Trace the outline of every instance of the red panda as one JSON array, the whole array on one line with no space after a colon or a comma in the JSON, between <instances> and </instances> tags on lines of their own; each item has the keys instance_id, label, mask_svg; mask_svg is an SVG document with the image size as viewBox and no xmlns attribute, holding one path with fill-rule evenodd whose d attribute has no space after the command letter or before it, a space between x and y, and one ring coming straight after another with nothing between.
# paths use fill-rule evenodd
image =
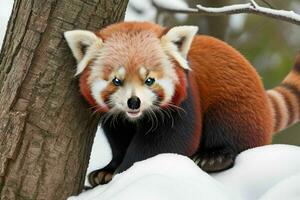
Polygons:
<instances>
[{"instance_id":1,"label":"red panda","mask_svg":"<svg viewBox=\"0 0 300 200\"><path fill-rule=\"evenodd\" d=\"M156 24L145 22L124 22L111 25L95 33L89 31L77 30L69 31L65 33L66 40L78 64L76 75L80 75L80 90L85 99L102 115L101 124L112 149L113 159L105 168L94 172L90 176L90 180L93 186L106 183L110 180L113 174L119 173L129 168L135 162L146 159L161 153L176 153L191 157L199 167L208 172L214 172L224 170L232 167L237 154L247 149L263 145L269 144L274 133L298 121L300 117L300 55L296 60L295 66L282 84L271 90L265 91L260 78L254 68L239 52L224 42L212 37L200 35L196 35L198 28L194 26L180 26L168 29Z\"/></svg>"}]
</instances>

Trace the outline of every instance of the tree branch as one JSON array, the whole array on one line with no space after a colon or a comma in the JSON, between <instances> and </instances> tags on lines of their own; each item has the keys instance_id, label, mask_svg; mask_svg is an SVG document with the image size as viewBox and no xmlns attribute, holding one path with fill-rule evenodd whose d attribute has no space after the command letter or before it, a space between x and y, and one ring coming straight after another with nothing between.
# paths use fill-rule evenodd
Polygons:
<instances>
[{"instance_id":1,"label":"tree branch","mask_svg":"<svg viewBox=\"0 0 300 200\"><path fill-rule=\"evenodd\" d=\"M283 21L289 22L298 25L300 25L300 15L295 13L294 11L279 10L260 6L253 0L249 3L242 4L238 4L227 6L217 8L213 7L206 7L201 5L197 5L197 8L175 8L165 6L167 5L161 4L157 1L159 0L152 0L153 5L161 10L169 12L182 13L191 13L210 16L216 16L227 15L247 13L263 16L276 19Z\"/></svg>"}]
</instances>

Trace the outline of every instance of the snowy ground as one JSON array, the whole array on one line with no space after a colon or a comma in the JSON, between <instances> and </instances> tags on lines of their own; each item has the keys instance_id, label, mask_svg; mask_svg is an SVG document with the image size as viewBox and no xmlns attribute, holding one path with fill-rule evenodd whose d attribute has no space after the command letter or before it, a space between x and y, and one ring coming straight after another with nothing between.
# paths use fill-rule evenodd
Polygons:
<instances>
[{"instance_id":1,"label":"snowy ground","mask_svg":"<svg viewBox=\"0 0 300 200\"><path fill-rule=\"evenodd\" d=\"M221 199L224 200L228 199L232 200L236 199L251 200L257 199L262 200L287 200L300 199L300 147L288 145L271 145L248 150L239 155L233 168L221 173L209 175L201 170L189 159L183 156L172 154L162 154L144 161L139 162L123 173L115 176L109 184L97 187L92 190L83 193L76 197L71 197L67 200L94 200L99 199L108 200L141 200L164 200L168 199L177 200ZM103 133L100 128L95 139L96 144L93 148L88 172L105 166L111 158L111 154L109 146Z\"/></svg>"},{"instance_id":2,"label":"snowy ground","mask_svg":"<svg viewBox=\"0 0 300 200\"><path fill-rule=\"evenodd\" d=\"M108 184L83 193L76 197L70 197L69 200L91 200L98 199L123 200L128 199L132 200L139 199L148 200L182 199L186 200L201 199L218 199L227 200L241 199L280 200L293 200L300 199L300 147L285 145L272 145L258 148L243 152L237 159L235 167L224 172L212 175L209 175L202 171L189 159L183 156L172 154L163 154L147 160L137 163L127 171L117 176ZM111 159L111 150L100 128L94 142L94 144L89 167L88 172L104 167ZM132 8L129 8L126 15L127 20L153 21L155 17L156 12L152 5L148 1L142 2L139 0L130 0L138 10L146 11L141 14L134 13ZM12 6L14 0L6 0L0 3L0 49ZM243 18L236 16L232 16L234 24L239 24L236 29L243 26ZM175 6L173 0L168 0L169 4ZM177 0L182 6L184 1Z\"/></svg>"}]
</instances>

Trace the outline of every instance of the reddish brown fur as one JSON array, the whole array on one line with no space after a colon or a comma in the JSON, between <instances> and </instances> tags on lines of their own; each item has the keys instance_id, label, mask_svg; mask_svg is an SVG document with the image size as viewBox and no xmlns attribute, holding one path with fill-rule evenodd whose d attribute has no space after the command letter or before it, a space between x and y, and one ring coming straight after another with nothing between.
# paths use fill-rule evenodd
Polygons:
<instances>
[{"instance_id":1,"label":"reddish brown fur","mask_svg":"<svg viewBox=\"0 0 300 200\"><path fill-rule=\"evenodd\" d=\"M90 69L88 68L86 68L80 77L80 89L81 93L92 107L97 106L97 105L94 99L91 94L90 86L88 84L88 78L90 75Z\"/></svg>"},{"instance_id":2,"label":"reddish brown fur","mask_svg":"<svg viewBox=\"0 0 300 200\"><path fill-rule=\"evenodd\" d=\"M126 22L108 26L96 33L100 41L91 33L84 31L66 33L65 35L75 57L79 63L77 71L77 75L84 69L80 78L80 91L92 107L104 114L101 126L112 148L112 160L104 169L93 172L90 177L90 181L104 173L116 174L126 170L135 162L140 161L161 153L175 153L187 156L194 160L197 165L207 172L216 172L233 167L236 156L244 150L270 143L272 134L300 120L300 52L297 58L293 69L282 83L276 88L265 91L259 76L252 65L236 50L224 42L212 37L199 35L193 36L198 28L185 26L168 29L152 23ZM84 61L80 61L76 52L77 38L90 41L93 45L89 46L86 50ZM119 122L117 126L112 126L108 122L115 121ZM100 184L108 181L103 179L93 183ZM141 119L131 123L134 117ZM117 115L121 113L127 114L128 119L123 115ZM106 111L111 113L105 116ZM159 106L160 110L155 109Z\"/></svg>"},{"instance_id":3,"label":"reddish brown fur","mask_svg":"<svg viewBox=\"0 0 300 200\"><path fill-rule=\"evenodd\" d=\"M117 89L117 87L112 84L114 83L110 83L106 88L104 91L102 91L101 95L104 102L108 102L109 100L110 95L114 93Z\"/></svg>"},{"instance_id":4,"label":"reddish brown fur","mask_svg":"<svg viewBox=\"0 0 300 200\"><path fill-rule=\"evenodd\" d=\"M297 56L293 70L294 72L300 74L300 52L299 52L298 56Z\"/></svg>"},{"instance_id":5,"label":"reddish brown fur","mask_svg":"<svg viewBox=\"0 0 300 200\"><path fill-rule=\"evenodd\" d=\"M254 69L242 55L234 49L225 43L212 37L204 36L196 36L190 49L188 58L199 89L199 93L201 98L201 105L204 113L210 108L220 104L224 110L220 115L227 113L232 113L232 117L234 118L235 114L233 113L246 113L240 118L232 119L232 123L243 125L240 123L248 123L255 119L255 124L252 126L262 127L260 135L245 135L233 136L241 139L239 140L242 142L250 142L250 146L255 146L269 143L271 140L271 133L273 128L271 111L265 91L259 77Z\"/></svg>"},{"instance_id":6,"label":"reddish brown fur","mask_svg":"<svg viewBox=\"0 0 300 200\"><path fill-rule=\"evenodd\" d=\"M293 123L296 117L296 112L294 112L294 109L298 107L298 105L294 103L297 103L293 101L294 99L293 94L292 94L285 88L281 87L278 87L274 89L279 92L283 97L286 103L286 104L288 111L289 114L288 121L287 125L289 125Z\"/></svg>"},{"instance_id":7,"label":"reddish brown fur","mask_svg":"<svg viewBox=\"0 0 300 200\"><path fill-rule=\"evenodd\" d=\"M201 102L198 89L195 80L195 78L192 73L190 73L188 78L189 80L189 87L191 87L195 101L195 106L198 110L198 113L197 111L196 116L195 121L200 122L202 121L201 106ZM189 152L189 156L193 155L197 150L199 147L201 139L202 127L202 123L197 123L194 129L194 136L193 141L191 141Z\"/></svg>"},{"instance_id":8,"label":"reddish brown fur","mask_svg":"<svg viewBox=\"0 0 300 200\"><path fill-rule=\"evenodd\" d=\"M275 99L273 98L275 97L269 96L270 103L273 107L274 116L273 129L275 130L279 130L280 123L281 117L279 109L279 105L277 104Z\"/></svg>"},{"instance_id":9,"label":"reddish brown fur","mask_svg":"<svg viewBox=\"0 0 300 200\"><path fill-rule=\"evenodd\" d=\"M293 70L291 71L285 79L282 84L272 90L269 91L273 93L273 96L268 93L270 100L271 98L272 107L275 117L275 124L273 132L276 132L299 121L300 117L300 76L299 72L300 66L300 52L296 59ZM274 97L274 92L280 95L284 101L280 100L276 94ZM280 124L284 124L281 127Z\"/></svg>"},{"instance_id":10,"label":"reddish brown fur","mask_svg":"<svg viewBox=\"0 0 300 200\"><path fill-rule=\"evenodd\" d=\"M176 86L175 93L171 102L176 105L178 105L183 101L187 94L186 93L186 83L184 70L177 66L176 69L176 73L178 77L179 80L177 85Z\"/></svg>"},{"instance_id":11,"label":"reddish brown fur","mask_svg":"<svg viewBox=\"0 0 300 200\"><path fill-rule=\"evenodd\" d=\"M156 94L159 99L160 100L164 99L165 96L163 88L159 85L157 84L156 84L152 87L153 89L153 90Z\"/></svg>"},{"instance_id":12,"label":"reddish brown fur","mask_svg":"<svg viewBox=\"0 0 300 200\"><path fill-rule=\"evenodd\" d=\"M104 41L110 37L114 34L118 32L128 32L133 30L137 32L142 31L148 30L156 34L159 39L166 31L167 30L158 25L153 23L145 22L138 23L132 22L128 22L126 23L117 23L109 26L101 30L96 34L104 40Z\"/></svg>"},{"instance_id":13,"label":"reddish brown fur","mask_svg":"<svg viewBox=\"0 0 300 200\"><path fill-rule=\"evenodd\" d=\"M236 126L243 127L244 133L232 133L231 139L239 143L240 150L266 144L270 143L272 133L277 122L272 119L274 110L279 109L277 103L266 94L260 78L255 70L247 60L237 51L224 42L214 38L206 36L195 36L188 55L188 58L194 79L191 86L194 92L194 97L197 101L198 110L202 118L209 110L217 108L221 111L215 111L215 118L220 121L227 120L229 126ZM168 30L156 24L148 23L122 23L109 26L96 34L105 41L116 33L121 32L125 33L134 30L135 32L144 31L148 31L153 33L159 38ZM179 78L179 82L176 86L176 90L172 100L173 104L179 105L182 100L186 97L186 83L184 71L175 62L176 68L176 72ZM287 82L291 82L300 88L299 74L300 56L292 74L288 75ZM133 76L137 73L140 61L138 56L128 63L127 72ZM83 83L86 78L88 71L85 71L81 83L81 91L92 105L96 104L90 97L87 86ZM195 134L194 142L192 144L192 149L199 144L200 138L200 134ZM201 133L201 124L194 130Z\"/></svg>"},{"instance_id":14,"label":"reddish brown fur","mask_svg":"<svg viewBox=\"0 0 300 200\"><path fill-rule=\"evenodd\" d=\"M88 79L90 75L90 69L88 66L84 71L80 77L80 84L79 82L80 90L81 94L84 96L87 101L96 111L101 112L107 112L108 110L102 106L99 106L96 102L94 98L93 98L91 94L90 85L88 83Z\"/></svg>"}]
</instances>

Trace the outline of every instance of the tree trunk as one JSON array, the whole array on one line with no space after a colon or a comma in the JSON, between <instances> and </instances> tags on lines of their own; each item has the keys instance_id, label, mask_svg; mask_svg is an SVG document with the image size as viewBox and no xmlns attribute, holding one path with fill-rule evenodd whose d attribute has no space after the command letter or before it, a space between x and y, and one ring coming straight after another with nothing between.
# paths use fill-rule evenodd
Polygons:
<instances>
[{"instance_id":1,"label":"tree trunk","mask_svg":"<svg viewBox=\"0 0 300 200\"><path fill-rule=\"evenodd\" d=\"M0 58L0 199L15 200L29 199L64 200L69 196L77 193L82 189L92 143L98 122L98 116L92 115L92 111L80 96L77 79L73 77L75 72L75 61L63 38L63 32L72 29L86 29L94 31L104 26L123 19L127 4L127 0L46 0L15 0L13 9Z\"/></svg>"}]
</instances>

